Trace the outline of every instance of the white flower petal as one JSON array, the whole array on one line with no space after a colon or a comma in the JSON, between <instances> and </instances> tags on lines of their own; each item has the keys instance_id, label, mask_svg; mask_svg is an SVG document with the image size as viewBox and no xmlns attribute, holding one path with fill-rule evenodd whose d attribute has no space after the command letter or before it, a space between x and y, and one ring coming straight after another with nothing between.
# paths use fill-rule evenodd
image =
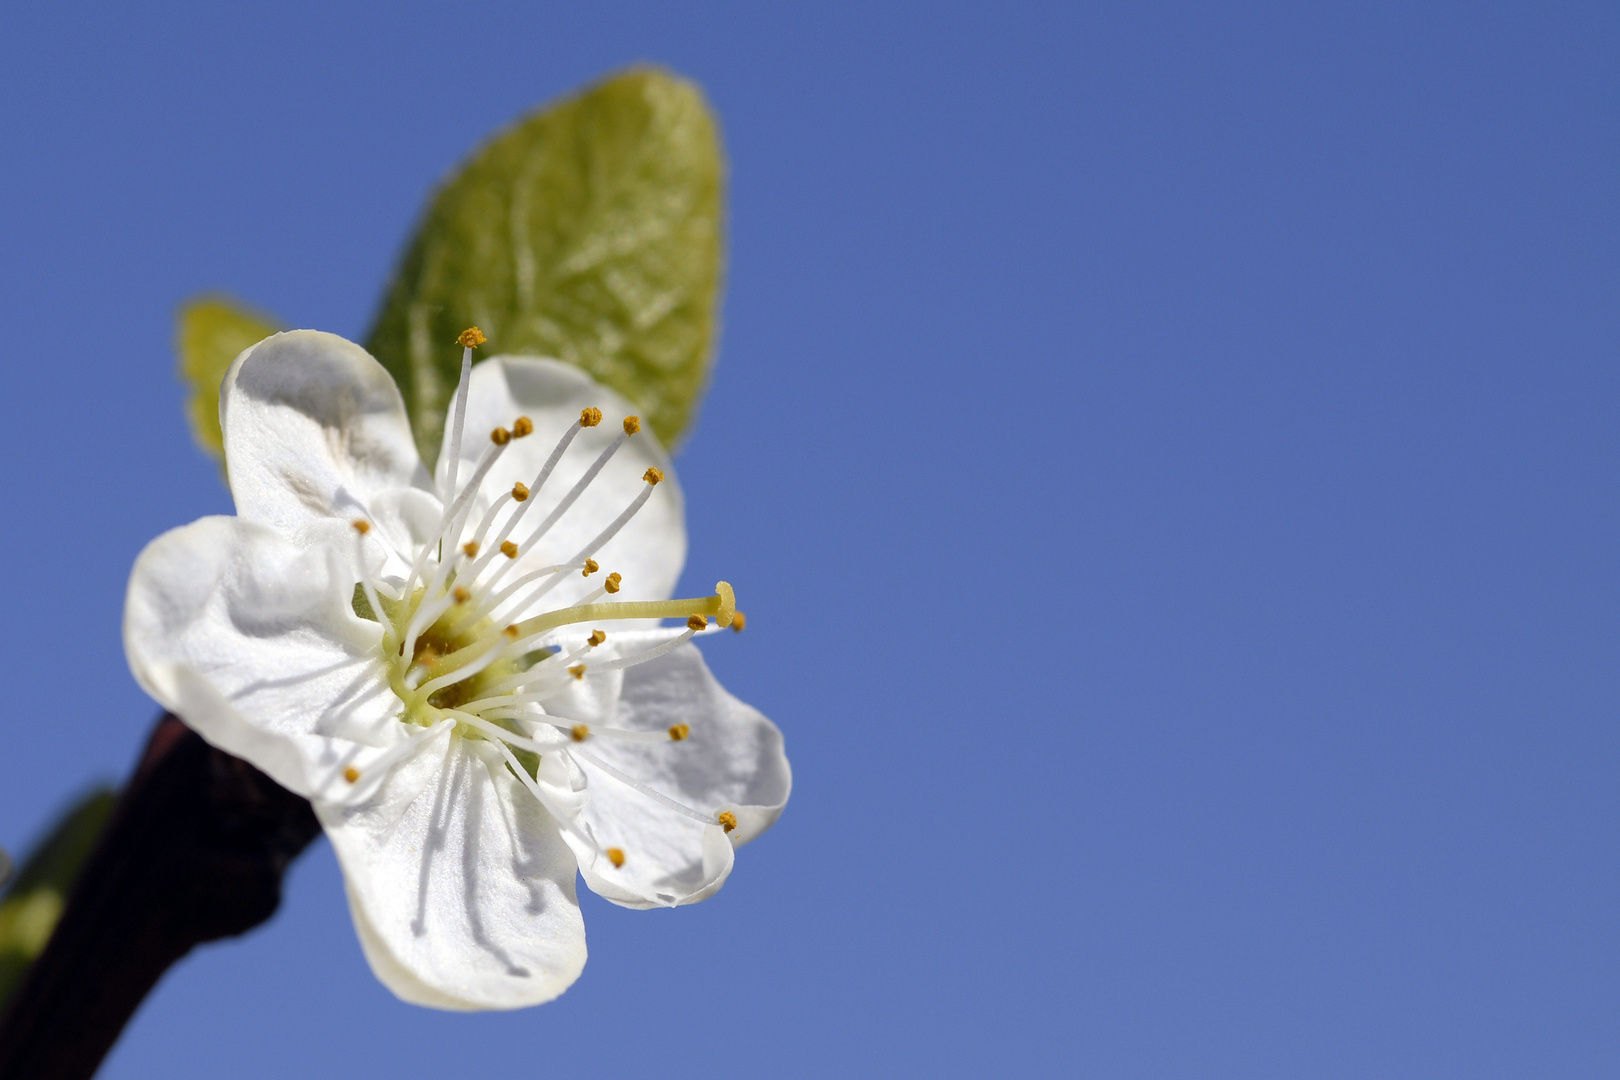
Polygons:
<instances>
[{"instance_id":1,"label":"white flower petal","mask_svg":"<svg viewBox=\"0 0 1620 1080\"><path fill-rule=\"evenodd\" d=\"M575 857L559 839L555 822L510 772L490 744L446 735L394 770L376 796L361 807L343 808L317 803L317 811L343 867L352 912L365 954L378 978L404 1001L441 1008L463 1010L519 1008L552 1000L578 978L586 958L583 923L574 893Z\"/></svg>"},{"instance_id":2,"label":"white flower petal","mask_svg":"<svg viewBox=\"0 0 1620 1080\"><path fill-rule=\"evenodd\" d=\"M370 503L382 492L402 487L427 487L427 476L416 454L402 398L391 376L360 346L331 334L299 329L271 336L238 356L221 385L221 419L230 484L239 515L290 533L319 518L335 516L346 520L369 514Z\"/></svg>"},{"instance_id":3,"label":"white flower petal","mask_svg":"<svg viewBox=\"0 0 1620 1080\"><path fill-rule=\"evenodd\" d=\"M759 712L730 695L712 676L695 647L688 643L669 654L626 671L613 726L636 731L666 731L674 724L686 724L690 730L685 740L649 743L616 741L608 737L589 738L576 756L588 779L588 799L579 819L603 848L614 847L625 852L624 866L616 868L606 858L593 858L583 843L565 834L580 859L582 875L594 892L626 907L647 907L695 902L716 892L731 869L731 849L759 835L779 817L791 790L791 775L779 730ZM731 811L739 826L728 836L718 824L706 824L665 805L610 774L611 769L713 820L719 811Z\"/></svg>"},{"instance_id":4,"label":"white flower petal","mask_svg":"<svg viewBox=\"0 0 1620 1080\"><path fill-rule=\"evenodd\" d=\"M304 546L264 526L230 517L209 517L157 537L138 557L128 587L123 636L130 667L143 688L212 744L252 762L290 790L303 795L333 797L346 787L340 776L350 765L361 769L405 736L403 727L392 719L401 711L379 653L380 627L357 617L351 607L353 579L324 545Z\"/></svg>"},{"instance_id":5,"label":"white flower petal","mask_svg":"<svg viewBox=\"0 0 1620 1080\"><path fill-rule=\"evenodd\" d=\"M554 509L606 447L622 432L623 417L636 413L634 406L575 367L554 360L504 356L483 361L472 368L458 479L465 482L490 446L490 432L497 427L511 428L518 415L529 416L535 432L511 442L486 479L470 522L475 525L489 505L517 482L531 484L568 428L578 425L582 409L598 407L604 414L601 425L580 431L541 491L534 495L511 539L519 544ZM650 466L665 474L646 504L595 556L604 572L586 579L575 571L546 596L545 607L566 606L601 584L609 571L621 573L625 585L619 599L663 599L671 595L684 562L686 551L683 498L669 459L648 426L627 440L579 498L535 546L524 545L507 581L515 581L519 574L573 558L647 487L643 477ZM447 472L451 426L448 422L438 472L441 485Z\"/></svg>"}]
</instances>

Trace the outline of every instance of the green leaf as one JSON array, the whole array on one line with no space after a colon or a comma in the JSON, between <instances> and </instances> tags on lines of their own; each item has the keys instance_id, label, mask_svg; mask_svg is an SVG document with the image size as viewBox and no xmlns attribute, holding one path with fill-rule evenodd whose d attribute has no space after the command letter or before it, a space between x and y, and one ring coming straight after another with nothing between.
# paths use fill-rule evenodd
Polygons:
<instances>
[{"instance_id":1,"label":"green leaf","mask_svg":"<svg viewBox=\"0 0 1620 1080\"><path fill-rule=\"evenodd\" d=\"M456 335L475 324L489 337L484 354L521 353L552 356L576 364L634 402L665 445L673 445L690 421L711 365L720 291L722 162L716 122L697 86L660 70L633 68L523 119L482 146L435 194L389 289L367 347L394 375L404 394L420 451L429 464L437 458L446 406L456 385L461 357Z\"/></svg>"},{"instance_id":2,"label":"green leaf","mask_svg":"<svg viewBox=\"0 0 1620 1080\"><path fill-rule=\"evenodd\" d=\"M110 787L100 787L80 799L61 818L27 858L0 903L0 1012L34 959L41 953L55 926L76 877L94 845L113 806L116 792Z\"/></svg>"},{"instance_id":3,"label":"green leaf","mask_svg":"<svg viewBox=\"0 0 1620 1080\"><path fill-rule=\"evenodd\" d=\"M280 329L271 319L226 296L208 295L194 298L182 305L178 313L175 345L180 375L189 392L186 409L193 435L200 446L218 461L223 459L222 435L219 420L219 387L230 365L239 353Z\"/></svg>"}]
</instances>

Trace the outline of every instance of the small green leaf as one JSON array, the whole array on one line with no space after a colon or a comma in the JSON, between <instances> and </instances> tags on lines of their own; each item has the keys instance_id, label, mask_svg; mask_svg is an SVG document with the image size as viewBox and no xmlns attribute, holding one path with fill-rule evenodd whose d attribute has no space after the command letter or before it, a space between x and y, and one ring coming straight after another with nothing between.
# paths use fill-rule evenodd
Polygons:
<instances>
[{"instance_id":1,"label":"small green leaf","mask_svg":"<svg viewBox=\"0 0 1620 1080\"><path fill-rule=\"evenodd\" d=\"M457 382L461 352L455 338L469 326L478 325L490 340L483 352L549 355L575 364L635 402L661 440L671 446L688 424L711 367L720 288L722 164L716 123L697 86L660 70L633 68L523 119L482 146L437 192L392 282L367 347L395 376L404 394L420 451L430 464L438 455L445 408Z\"/></svg>"},{"instance_id":2,"label":"small green leaf","mask_svg":"<svg viewBox=\"0 0 1620 1080\"><path fill-rule=\"evenodd\" d=\"M25 860L11 886L0 899L0 1012L30 965L43 950L82 865L90 853L113 806L116 793L109 787L98 787L79 800L55 824L48 835Z\"/></svg>"},{"instance_id":3,"label":"small green leaf","mask_svg":"<svg viewBox=\"0 0 1620 1080\"><path fill-rule=\"evenodd\" d=\"M272 320L226 296L210 295L195 298L182 305L178 313L175 345L180 375L189 392L186 409L193 435L200 446L218 461L223 459L223 447L219 416L219 387L232 362L239 353L280 329Z\"/></svg>"}]
</instances>

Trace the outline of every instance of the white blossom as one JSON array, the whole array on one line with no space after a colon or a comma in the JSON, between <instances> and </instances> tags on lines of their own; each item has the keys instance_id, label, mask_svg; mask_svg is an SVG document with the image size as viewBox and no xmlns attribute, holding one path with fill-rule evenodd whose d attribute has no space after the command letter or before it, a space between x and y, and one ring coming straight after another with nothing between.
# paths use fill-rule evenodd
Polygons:
<instances>
[{"instance_id":1,"label":"white blossom","mask_svg":"<svg viewBox=\"0 0 1620 1080\"><path fill-rule=\"evenodd\" d=\"M220 389L226 461L237 517L208 517L158 537L138 556L129 585L123 638L139 684L215 746L246 759L313 804L340 860L357 933L375 974L403 1000L450 1009L513 1008L551 1000L579 976L586 954L574 874L604 898L628 907L676 906L712 896L732 869L733 849L771 826L785 804L791 780L778 729L716 682L690 639L741 625L729 584L694 600L669 600L686 553L682 497L666 455L623 400L568 364L502 356L472 366L468 343L435 477L418 460L398 387L362 348L332 334L296 330L269 338L238 356Z\"/></svg>"}]
</instances>

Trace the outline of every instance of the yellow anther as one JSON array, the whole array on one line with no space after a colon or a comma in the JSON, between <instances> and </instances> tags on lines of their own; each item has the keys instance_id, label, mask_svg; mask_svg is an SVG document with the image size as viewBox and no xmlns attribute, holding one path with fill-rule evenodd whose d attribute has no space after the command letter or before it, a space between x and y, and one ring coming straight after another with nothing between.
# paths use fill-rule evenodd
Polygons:
<instances>
[{"instance_id":1,"label":"yellow anther","mask_svg":"<svg viewBox=\"0 0 1620 1080\"><path fill-rule=\"evenodd\" d=\"M529 488L521 482L516 482L513 487L512 492L512 496L515 501L520 502L526 501L529 496Z\"/></svg>"},{"instance_id":2,"label":"yellow anther","mask_svg":"<svg viewBox=\"0 0 1620 1080\"><path fill-rule=\"evenodd\" d=\"M512 433L503 427L496 427L491 433L490 437L493 443L498 446L503 446L507 444L512 437Z\"/></svg>"},{"instance_id":3,"label":"yellow anther","mask_svg":"<svg viewBox=\"0 0 1620 1080\"><path fill-rule=\"evenodd\" d=\"M731 585L723 580L715 585L715 591L719 600L719 607L715 615L716 623L723 628L731 625L736 615L736 605L734 591Z\"/></svg>"},{"instance_id":4,"label":"yellow anther","mask_svg":"<svg viewBox=\"0 0 1620 1080\"><path fill-rule=\"evenodd\" d=\"M473 558L477 556L480 547L476 541L470 541L462 546L462 550L468 558Z\"/></svg>"},{"instance_id":5,"label":"yellow anther","mask_svg":"<svg viewBox=\"0 0 1620 1080\"><path fill-rule=\"evenodd\" d=\"M575 664L567 669L570 674L577 680L582 680L586 672L586 665L582 664Z\"/></svg>"},{"instance_id":6,"label":"yellow anther","mask_svg":"<svg viewBox=\"0 0 1620 1080\"><path fill-rule=\"evenodd\" d=\"M736 830L738 822L734 814L730 811L723 811L717 815L717 820L726 834Z\"/></svg>"},{"instance_id":7,"label":"yellow anther","mask_svg":"<svg viewBox=\"0 0 1620 1080\"><path fill-rule=\"evenodd\" d=\"M500 550L507 558L514 559L519 555L519 547L514 541L506 540L501 543Z\"/></svg>"},{"instance_id":8,"label":"yellow anther","mask_svg":"<svg viewBox=\"0 0 1620 1080\"><path fill-rule=\"evenodd\" d=\"M606 849L605 854L615 868L622 868L626 858L624 851L616 847L611 847Z\"/></svg>"},{"instance_id":9,"label":"yellow anther","mask_svg":"<svg viewBox=\"0 0 1620 1080\"><path fill-rule=\"evenodd\" d=\"M639 417L635 416L626 416L623 421L623 429L626 435L631 436L639 432L641 424Z\"/></svg>"},{"instance_id":10,"label":"yellow anther","mask_svg":"<svg viewBox=\"0 0 1620 1080\"><path fill-rule=\"evenodd\" d=\"M457 343L466 349L480 346L486 342L487 338L478 327L474 326L463 331L457 338Z\"/></svg>"},{"instance_id":11,"label":"yellow anther","mask_svg":"<svg viewBox=\"0 0 1620 1080\"><path fill-rule=\"evenodd\" d=\"M515 640L521 636L521 628L516 624L510 624L504 628L503 633L508 637Z\"/></svg>"},{"instance_id":12,"label":"yellow anther","mask_svg":"<svg viewBox=\"0 0 1620 1080\"><path fill-rule=\"evenodd\" d=\"M576 724L571 729L570 733L573 741L580 742L584 741L588 738L590 733L588 725L584 724Z\"/></svg>"},{"instance_id":13,"label":"yellow anther","mask_svg":"<svg viewBox=\"0 0 1620 1080\"><path fill-rule=\"evenodd\" d=\"M689 725L682 723L678 723L668 727L668 733L672 741L683 741L689 736L690 732Z\"/></svg>"},{"instance_id":14,"label":"yellow anther","mask_svg":"<svg viewBox=\"0 0 1620 1080\"><path fill-rule=\"evenodd\" d=\"M644 474L643 479L650 485L656 485L664 478L664 474L660 470L655 467L649 467Z\"/></svg>"},{"instance_id":15,"label":"yellow anther","mask_svg":"<svg viewBox=\"0 0 1620 1080\"><path fill-rule=\"evenodd\" d=\"M593 647L601 645L606 639L606 633L600 629L596 629L587 637L587 644Z\"/></svg>"},{"instance_id":16,"label":"yellow anther","mask_svg":"<svg viewBox=\"0 0 1620 1080\"><path fill-rule=\"evenodd\" d=\"M345 767L342 775L346 782L353 784L357 782L361 775L360 771L353 766Z\"/></svg>"},{"instance_id":17,"label":"yellow anther","mask_svg":"<svg viewBox=\"0 0 1620 1080\"><path fill-rule=\"evenodd\" d=\"M364 535L369 532L371 527L369 522L363 519L357 519L352 522L353 527L359 535Z\"/></svg>"},{"instance_id":18,"label":"yellow anther","mask_svg":"<svg viewBox=\"0 0 1620 1080\"><path fill-rule=\"evenodd\" d=\"M600 569L599 565L594 559L586 558L582 572L582 576L587 577Z\"/></svg>"},{"instance_id":19,"label":"yellow anther","mask_svg":"<svg viewBox=\"0 0 1620 1080\"><path fill-rule=\"evenodd\" d=\"M740 611L734 611L732 618L732 622L731 627L736 634L744 631L746 620L744 613Z\"/></svg>"},{"instance_id":20,"label":"yellow anther","mask_svg":"<svg viewBox=\"0 0 1620 1080\"><path fill-rule=\"evenodd\" d=\"M604 583L604 587L607 592L611 594L616 594L621 589L622 577L617 571L609 574Z\"/></svg>"},{"instance_id":21,"label":"yellow anther","mask_svg":"<svg viewBox=\"0 0 1620 1080\"><path fill-rule=\"evenodd\" d=\"M471 593L466 587L458 586L452 590L452 594L456 603L461 604L467 603L471 598Z\"/></svg>"},{"instance_id":22,"label":"yellow anther","mask_svg":"<svg viewBox=\"0 0 1620 1080\"><path fill-rule=\"evenodd\" d=\"M687 626L694 631L701 631L707 627L707 621L706 617L700 614L693 614L687 620Z\"/></svg>"},{"instance_id":23,"label":"yellow anther","mask_svg":"<svg viewBox=\"0 0 1620 1080\"><path fill-rule=\"evenodd\" d=\"M580 421L580 425L587 428L597 426L601 422L603 415L600 408L590 407L581 410Z\"/></svg>"},{"instance_id":24,"label":"yellow anther","mask_svg":"<svg viewBox=\"0 0 1620 1080\"><path fill-rule=\"evenodd\" d=\"M520 416L514 422L511 433L514 438L521 438L533 433L534 427L532 420L526 416Z\"/></svg>"}]
</instances>

